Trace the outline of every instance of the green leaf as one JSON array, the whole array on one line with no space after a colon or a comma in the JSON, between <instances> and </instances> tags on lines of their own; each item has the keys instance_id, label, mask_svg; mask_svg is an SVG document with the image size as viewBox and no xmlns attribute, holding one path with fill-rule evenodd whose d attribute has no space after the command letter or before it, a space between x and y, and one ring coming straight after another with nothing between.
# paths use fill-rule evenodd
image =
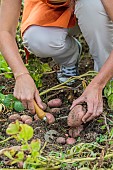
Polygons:
<instances>
[{"instance_id":1,"label":"green leaf","mask_svg":"<svg viewBox=\"0 0 113 170\"><path fill-rule=\"evenodd\" d=\"M21 147L23 151L28 150L29 150L29 145L22 145Z\"/></svg>"},{"instance_id":2,"label":"green leaf","mask_svg":"<svg viewBox=\"0 0 113 170\"><path fill-rule=\"evenodd\" d=\"M14 96L12 94L8 94L5 98L4 101L5 102L3 102L6 107L11 107L12 109L13 99L14 101Z\"/></svg>"},{"instance_id":3,"label":"green leaf","mask_svg":"<svg viewBox=\"0 0 113 170\"><path fill-rule=\"evenodd\" d=\"M2 101L3 102L5 98L5 95L1 93L0 94L0 101Z\"/></svg>"},{"instance_id":4,"label":"green leaf","mask_svg":"<svg viewBox=\"0 0 113 170\"><path fill-rule=\"evenodd\" d=\"M41 145L41 141L38 139L31 141L30 147L31 145L32 150L36 150L37 152L40 151Z\"/></svg>"},{"instance_id":5,"label":"green leaf","mask_svg":"<svg viewBox=\"0 0 113 170\"><path fill-rule=\"evenodd\" d=\"M19 151L16 155L16 156L21 162L24 158L24 152L23 151Z\"/></svg>"},{"instance_id":6,"label":"green leaf","mask_svg":"<svg viewBox=\"0 0 113 170\"><path fill-rule=\"evenodd\" d=\"M8 128L6 129L6 133L9 135L13 135L18 134L20 130L20 126L18 121L17 121L14 123L9 124Z\"/></svg>"},{"instance_id":7,"label":"green leaf","mask_svg":"<svg viewBox=\"0 0 113 170\"><path fill-rule=\"evenodd\" d=\"M20 101L15 101L14 104L14 109L19 112L25 111L23 110L25 109L23 105Z\"/></svg>"},{"instance_id":8,"label":"green leaf","mask_svg":"<svg viewBox=\"0 0 113 170\"><path fill-rule=\"evenodd\" d=\"M31 139L33 136L33 128L30 126L26 124L20 124L21 129L18 135L17 136L19 140L23 140L27 141Z\"/></svg>"},{"instance_id":9,"label":"green leaf","mask_svg":"<svg viewBox=\"0 0 113 170\"><path fill-rule=\"evenodd\" d=\"M108 106L111 107L109 108L113 110L113 94L111 94L108 98Z\"/></svg>"},{"instance_id":10,"label":"green leaf","mask_svg":"<svg viewBox=\"0 0 113 170\"><path fill-rule=\"evenodd\" d=\"M113 81L112 80L108 82L104 89L104 95L107 99L113 92Z\"/></svg>"},{"instance_id":11,"label":"green leaf","mask_svg":"<svg viewBox=\"0 0 113 170\"><path fill-rule=\"evenodd\" d=\"M48 64L49 63L46 63L42 64L43 73L44 72L48 72L52 70Z\"/></svg>"},{"instance_id":12,"label":"green leaf","mask_svg":"<svg viewBox=\"0 0 113 170\"><path fill-rule=\"evenodd\" d=\"M13 74L5 74L5 78L12 78L13 76Z\"/></svg>"},{"instance_id":13,"label":"green leaf","mask_svg":"<svg viewBox=\"0 0 113 170\"><path fill-rule=\"evenodd\" d=\"M0 93L4 88L5 90L5 86L0 86Z\"/></svg>"},{"instance_id":14,"label":"green leaf","mask_svg":"<svg viewBox=\"0 0 113 170\"><path fill-rule=\"evenodd\" d=\"M4 154L6 156L10 159L13 160L13 158L10 152L9 151L5 151Z\"/></svg>"}]
</instances>

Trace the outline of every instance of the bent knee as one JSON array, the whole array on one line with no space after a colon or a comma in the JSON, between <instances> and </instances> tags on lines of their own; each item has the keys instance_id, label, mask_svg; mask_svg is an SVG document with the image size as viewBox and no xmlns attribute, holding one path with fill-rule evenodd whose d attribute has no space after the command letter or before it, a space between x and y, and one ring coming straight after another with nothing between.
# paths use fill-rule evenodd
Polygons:
<instances>
[{"instance_id":1,"label":"bent knee","mask_svg":"<svg viewBox=\"0 0 113 170\"><path fill-rule=\"evenodd\" d=\"M29 51L30 51L36 55L40 57L51 57L57 53L58 53L61 48L65 45L65 40L67 33L67 31L58 28L57 31L54 28L46 27L32 26L28 28L24 34L23 38L24 42L23 43Z\"/></svg>"}]
</instances>

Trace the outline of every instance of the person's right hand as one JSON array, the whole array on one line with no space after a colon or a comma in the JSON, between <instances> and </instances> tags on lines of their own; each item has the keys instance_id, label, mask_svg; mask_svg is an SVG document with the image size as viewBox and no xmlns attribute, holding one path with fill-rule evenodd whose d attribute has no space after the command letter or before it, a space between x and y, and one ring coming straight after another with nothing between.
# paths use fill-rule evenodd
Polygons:
<instances>
[{"instance_id":1,"label":"person's right hand","mask_svg":"<svg viewBox=\"0 0 113 170\"><path fill-rule=\"evenodd\" d=\"M24 74L20 76L19 76L16 80L14 91L14 97L15 97L19 100L21 101L25 108L29 109L31 112L32 113L34 114L35 113L34 102L33 100L35 100L38 105L42 110L43 108L43 107L41 99L39 95L39 93L33 80L29 74Z\"/></svg>"}]
</instances>

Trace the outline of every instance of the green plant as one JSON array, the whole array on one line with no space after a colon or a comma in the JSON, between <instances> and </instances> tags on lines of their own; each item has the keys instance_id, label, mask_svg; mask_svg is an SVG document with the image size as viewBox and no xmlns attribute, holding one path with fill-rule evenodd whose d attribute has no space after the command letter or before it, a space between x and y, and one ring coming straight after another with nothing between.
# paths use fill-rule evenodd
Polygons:
<instances>
[{"instance_id":1,"label":"green plant","mask_svg":"<svg viewBox=\"0 0 113 170\"><path fill-rule=\"evenodd\" d=\"M104 89L104 95L107 99L108 105L111 110L113 110L113 80L112 80L108 82Z\"/></svg>"},{"instance_id":2,"label":"green plant","mask_svg":"<svg viewBox=\"0 0 113 170\"><path fill-rule=\"evenodd\" d=\"M16 146L9 148L5 148L4 153L2 150L2 152L5 156L9 158L9 161L11 165L13 164L17 164L21 162L23 166L23 168L28 169L33 169L48 170L52 170L61 168L63 170L67 170L70 168L74 167L82 170L83 169L87 169L92 170L95 166L95 170L99 170L98 166L102 156L102 152L106 150L106 145L104 148L103 144L101 145L96 142L90 143L79 143L74 146L66 151L65 152L59 151L56 152L52 151L50 153L44 152L46 144L45 142L44 146L41 146L41 141L38 139L33 139L34 129L30 126L25 124L21 124L17 121L14 123L9 124L8 129L7 127L6 133L11 136L10 137L0 142L0 144L5 142L13 138L21 145L14 147ZM109 143L109 148L107 148L107 153L105 151L102 160L101 165L104 169L113 167L113 161L112 157L113 157L112 145L113 144ZM99 139L99 143L102 143L103 141ZM112 136L112 129L110 136ZM107 143L107 138L106 141ZM0 153L1 155L1 150ZM108 160L108 165L107 163Z\"/></svg>"},{"instance_id":3,"label":"green plant","mask_svg":"<svg viewBox=\"0 0 113 170\"><path fill-rule=\"evenodd\" d=\"M10 75L11 69L6 62L1 53L0 54L0 73L7 73L5 74L4 74L6 78L12 78L13 75L11 73Z\"/></svg>"},{"instance_id":4,"label":"green plant","mask_svg":"<svg viewBox=\"0 0 113 170\"><path fill-rule=\"evenodd\" d=\"M24 109L24 107L21 102L14 97L13 94L3 95L5 94L0 93L0 112L2 112L3 107L6 106L7 108L12 110L13 109L19 112L23 111Z\"/></svg>"},{"instance_id":5,"label":"green plant","mask_svg":"<svg viewBox=\"0 0 113 170\"><path fill-rule=\"evenodd\" d=\"M35 82L37 87L41 87L42 85L42 79L43 73L45 73L51 71L51 69L47 63L42 63L36 56L35 58L33 57L31 58L30 58L27 65L26 66L28 69L32 78L33 78Z\"/></svg>"}]
</instances>

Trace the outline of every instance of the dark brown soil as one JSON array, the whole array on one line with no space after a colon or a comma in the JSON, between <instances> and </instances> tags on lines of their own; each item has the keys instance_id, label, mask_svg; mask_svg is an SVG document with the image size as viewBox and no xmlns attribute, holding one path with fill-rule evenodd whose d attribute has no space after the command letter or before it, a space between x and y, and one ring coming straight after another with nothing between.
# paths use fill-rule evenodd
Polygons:
<instances>
[{"instance_id":1,"label":"dark brown soil","mask_svg":"<svg viewBox=\"0 0 113 170\"><path fill-rule=\"evenodd\" d=\"M59 113L55 115L54 113L54 115L56 119L55 123L51 125L49 125L42 121L41 120L37 121L33 120L32 126L34 130L34 138L38 138L41 139L42 145L45 142L44 135L48 130L56 130L60 135L61 136L66 138L69 128L67 125L67 119L63 117L68 116L70 106L71 106L73 99L75 99L81 95L83 91L80 80L79 82L78 80L73 87L76 89L72 90L66 89L54 91L46 94L47 95L42 96L43 101L46 103L51 99L54 98L59 98L63 101L62 107L62 111ZM91 142L96 140L96 138L105 131L100 128L101 124L96 119L84 125L84 129L81 134L80 137L76 138L77 143L80 141L87 142ZM85 52L85 54L81 59L79 64L79 68L80 74L82 74L90 70L93 70L93 62L91 58L88 53ZM1 114L0 119L0 140L2 140L2 137L6 138L7 136L5 131L9 123L8 118L10 115L15 113L15 111L7 111L7 113L5 113ZM45 74L43 77L43 84L42 88L39 89L40 92L53 86L57 85L58 83L56 76L56 72L52 74ZM0 85L4 85L5 86L5 90L3 90L3 93L6 94L13 93L14 83L15 83L14 79L10 79L8 80L3 77L0 77ZM45 150L45 152L49 152L53 150L56 151L59 149L54 145L56 142L56 136L53 141L49 143L48 144ZM1 149L5 147L16 146L17 144L14 139L9 141L4 144L6 145L1 145L0 148ZM6 164L7 160L7 159L3 157L0 157L0 162L4 162L3 163L0 168L5 168L10 167ZM33 115L27 110L23 111L25 112L20 113L20 115L24 115L25 114L30 115L33 119ZM63 151L64 150L65 150L71 146L65 145L61 145ZM54 65L53 64L53 69L55 72L58 68L58 66ZM13 168L14 167L15 169L15 166L9 166Z\"/></svg>"}]
</instances>

